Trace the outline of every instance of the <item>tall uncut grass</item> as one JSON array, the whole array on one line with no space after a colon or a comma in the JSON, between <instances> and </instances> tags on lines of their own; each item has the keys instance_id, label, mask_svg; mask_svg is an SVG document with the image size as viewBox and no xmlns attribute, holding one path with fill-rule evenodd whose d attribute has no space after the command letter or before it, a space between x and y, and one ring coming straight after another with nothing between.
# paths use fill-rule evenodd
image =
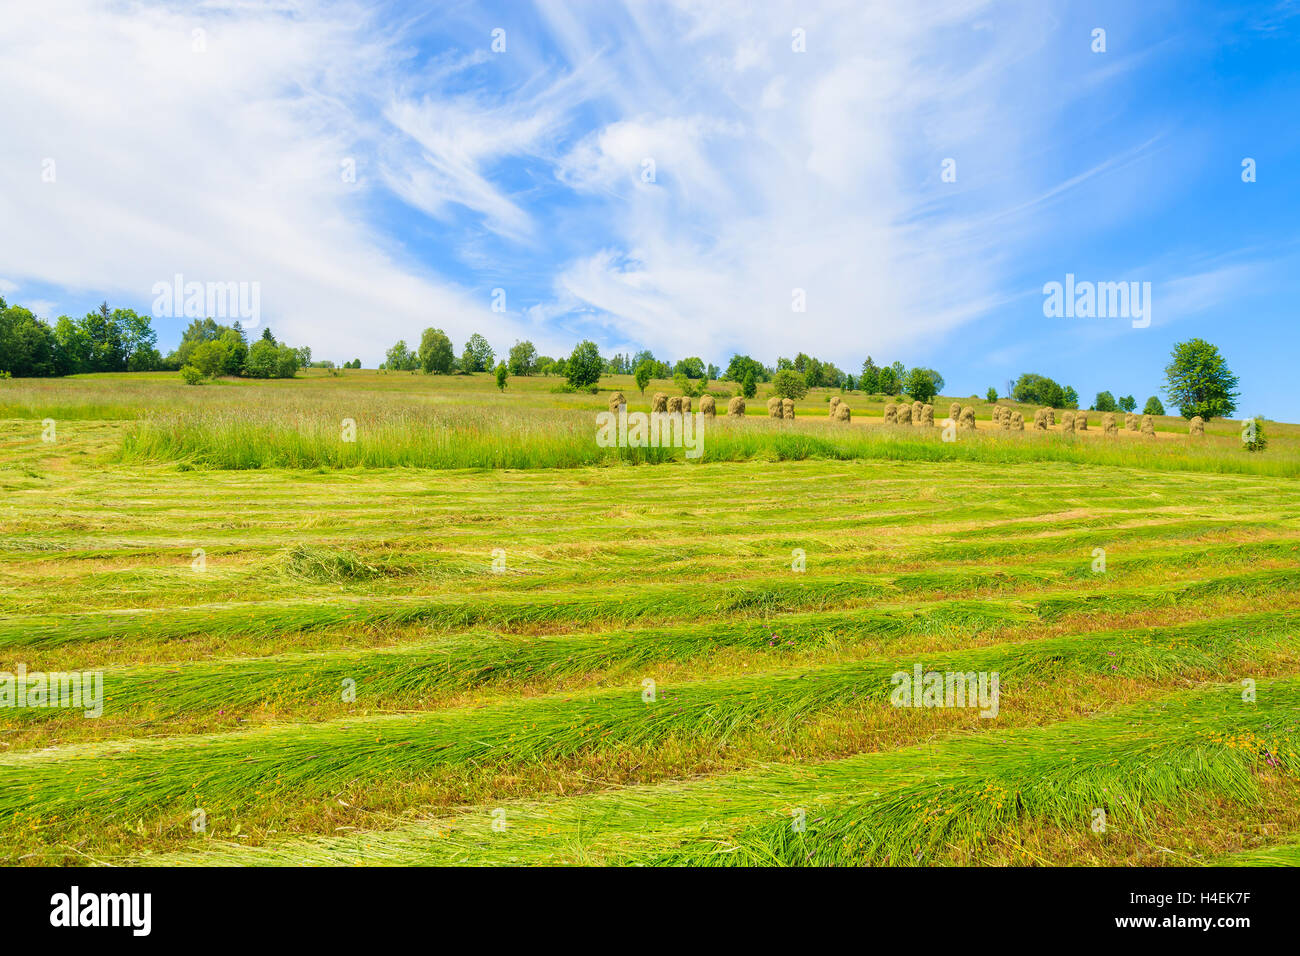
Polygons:
<instances>
[{"instance_id":1,"label":"tall uncut grass","mask_svg":"<svg viewBox=\"0 0 1300 956\"><path fill-rule=\"evenodd\" d=\"M284 403L271 409L229 408L155 416L136 422L126 433L119 457L126 462L177 462L214 469L393 467L526 469L687 461L684 449L603 448L596 444L595 412L468 406L403 407L377 402L360 411L346 403L315 404L310 408ZM956 442L943 442L939 430L841 426L810 420L788 423L750 417L737 423L721 417L705 425L702 461L858 460L1022 462L1060 462L1166 470L1300 477L1300 455L1288 451L1258 456L1218 442L1107 440L1051 434L963 434ZM356 421L356 441L343 441L343 419Z\"/></svg>"}]
</instances>

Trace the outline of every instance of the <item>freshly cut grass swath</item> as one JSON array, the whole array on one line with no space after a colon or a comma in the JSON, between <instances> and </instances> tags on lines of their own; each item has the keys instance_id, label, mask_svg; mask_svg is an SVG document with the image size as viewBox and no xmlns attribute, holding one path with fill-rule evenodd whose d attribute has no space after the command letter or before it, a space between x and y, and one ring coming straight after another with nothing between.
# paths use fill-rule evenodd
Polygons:
<instances>
[{"instance_id":1,"label":"freshly cut grass swath","mask_svg":"<svg viewBox=\"0 0 1300 956\"><path fill-rule=\"evenodd\" d=\"M782 417L787 420L794 420L795 416L795 404L794 399L784 398L781 403Z\"/></svg>"},{"instance_id":2,"label":"freshly cut grass swath","mask_svg":"<svg viewBox=\"0 0 1300 956\"><path fill-rule=\"evenodd\" d=\"M626 404L626 399L621 391L614 391L609 398L609 411L617 413L620 407Z\"/></svg>"},{"instance_id":3,"label":"freshly cut grass swath","mask_svg":"<svg viewBox=\"0 0 1300 956\"><path fill-rule=\"evenodd\" d=\"M897 407L896 414L896 422L899 426L912 424L913 406L906 403L902 403Z\"/></svg>"},{"instance_id":4,"label":"freshly cut grass swath","mask_svg":"<svg viewBox=\"0 0 1300 956\"><path fill-rule=\"evenodd\" d=\"M1118 434L1118 427L1115 413L1108 412L1103 414L1102 419L1102 428L1105 435L1110 436L1114 436Z\"/></svg>"},{"instance_id":5,"label":"freshly cut grass swath","mask_svg":"<svg viewBox=\"0 0 1300 956\"><path fill-rule=\"evenodd\" d=\"M897 424L899 407L893 402L885 404L883 412L884 423L888 425Z\"/></svg>"},{"instance_id":6,"label":"freshly cut grass swath","mask_svg":"<svg viewBox=\"0 0 1300 956\"><path fill-rule=\"evenodd\" d=\"M712 418L716 416L716 401L713 395L706 393L700 397L700 412L707 417Z\"/></svg>"},{"instance_id":7,"label":"freshly cut grass swath","mask_svg":"<svg viewBox=\"0 0 1300 956\"><path fill-rule=\"evenodd\" d=\"M769 417L778 419L783 417L782 400L780 396L773 395L768 400L767 405Z\"/></svg>"},{"instance_id":8,"label":"freshly cut grass swath","mask_svg":"<svg viewBox=\"0 0 1300 956\"><path fill-rule=\"evenodd\" d=\"M652 412L659 412L663 413L668 411L668 397L665 393L657 392L652 396L651 409Z\"/></svg>"},{"instance_id":9,"label":"freshly cut grass swath","mask_svg":"<svg viewBox=\"0 0 1300 956\"><path fill-rule=\"evenodd\" d=\"M746 413L746 404L744 398L740 396L734 396L729 400L728 407L728 417L735 418L743 418Z\"/></svg>"},{"instance_id":10,"label":"freshly cut grass swath","mask_svg":"<svg viewBox=\"0 0 1300 956\"><path fill-rule=\"evenodd\" d=\"M975 415L972 407L966 407L962 409L959 421L959 425L962 429L974 431L976 427Z\"/></svg>"},{"instance_id":11,"label":"freshly cut grass swath","mask_svg":"<svg viewBox=\"0 0 1300 956\"><path fill-rule=\"evenodd\" d=\"M1146 436L1155 437L1154 418L1148 414L1143 414L1141 424L1141 433Z\"/></svg>"},{"instance_id":12,"label":"freshly cut grass swath","mask_svg":"<svg viewBox=\"0 0 1300 956\"><path fill-rule=\"evenodd\" d=\"M1189 422L1189 434L1193 437L1204 437L1205 431L1204 420L1199 416L1193 416Z\"/></svg>"}]
</instances>

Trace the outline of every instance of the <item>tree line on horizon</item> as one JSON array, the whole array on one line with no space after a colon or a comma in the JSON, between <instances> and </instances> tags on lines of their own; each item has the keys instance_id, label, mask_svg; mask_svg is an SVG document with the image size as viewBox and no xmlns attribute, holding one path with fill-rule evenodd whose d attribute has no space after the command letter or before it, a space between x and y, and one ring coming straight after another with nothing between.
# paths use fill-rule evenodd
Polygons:
<instances>
[{"instance_id":1,"label":"tree line on horizon","mask_svg":"<svg viewBox=\"0 0 1300 956\"><path fill-rule=\"evenodd\" d=\"M687 395L702 395L710 381L734 383L742 397L755 397L759 383L770 383L780 397L803 398L810 389L819 387L932 401L946 385L942 374L928 367L907 368L899 361L880 366L868 355L857 377L803 352L769 366L747 355L733 354L725 371L695 355L675 361L657 359L650 350L604 358L594 342L583 339L568 357L554 358L539 354L532 341L517 341L499 362L489 341L480 333L471 334L459 356L443 329L426 328L415 351L402 339L388 349L380 370L452 374L495 372L498 387L505 389L508 376L563 376L566 390L593 390L603 374L631 374L642 392L653 379L670 379ZM150 317L128 309L110 309L107 302L78 320L63 315L52 325L0 296L0 377L50 377L90 372L179 371L191 384L220 375L266 378L294 376L301 367L335 368L331 361L312 361L310 347L292 347L277 341L268 327L251 344L237 321L227 327L209 318L192 320L176 349L165 357L159 353ZM1199 338L1176 344L1165 370L1165 393L1184 418L1223 418L1236 412L1239 383L1216 346ZM1078 391L1037 373L1023 373L1011 387L1009 397L1020 403L1067 409L1079 409ZM1136 411L1136 398L1100 391L1089 408L1099 412ZM1145 403L1143 414L1164 415L1164 405L1153 395ZM360 369L360 359L352 359L342 367ZM998 401L997 389L989 388L987 400Z\"/></svg>"}]
</instances>

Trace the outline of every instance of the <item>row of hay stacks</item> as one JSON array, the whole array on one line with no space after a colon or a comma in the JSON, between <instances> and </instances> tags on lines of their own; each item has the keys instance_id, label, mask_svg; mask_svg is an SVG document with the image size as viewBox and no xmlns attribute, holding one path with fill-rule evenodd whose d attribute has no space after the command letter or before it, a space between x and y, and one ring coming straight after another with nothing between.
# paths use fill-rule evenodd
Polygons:
<instances>
[{"instance_id":1,"label":"row of hay stacks","mask_svg":"<svg viewBox=\"0 0 1300 956\"><path fill-rule=\"evenodd\" d=\"M934 425L934 407L915 400L911 403L888 404L884 405L884 424L927 426ZM652 412L692 413L692 399L688 396L669 396L657 391L652 398ZM992 411L993 424L1003 430L1024 431L1025 425L1023 413L1001 405L994 405ZM1154 416L1125 412L1123 428L1151 437L1155 437ZM1062 431L1076 433L1088 430L1089 420L1086 411L1063 410L1061 418ZM772 396L767 403L769 418L794 420L794 400ZM955 402L950 404L948 417L963 429L975 430L974 410ZM828 416L832 421L850 422L852 413L847 403L837 395L829 400ZM1034 429L1045 430L1056 426L1055 409L1041 408L1034 414ZM1120 429L1117 414L1107 411L1101 418L1102 432L1108 436L1117 436ZM729 400L727 417L742 418L746 412L745 399L737 395ZM716 417L716 398L708 393L700 397L699 412L708 417ZM1189 421L1189 434L1193 437L1205 437L1204 422L1199 415ZM622 392L616 390L609 398L609 410L616 413L627 402Z\"/></svg>"}]
</instances>

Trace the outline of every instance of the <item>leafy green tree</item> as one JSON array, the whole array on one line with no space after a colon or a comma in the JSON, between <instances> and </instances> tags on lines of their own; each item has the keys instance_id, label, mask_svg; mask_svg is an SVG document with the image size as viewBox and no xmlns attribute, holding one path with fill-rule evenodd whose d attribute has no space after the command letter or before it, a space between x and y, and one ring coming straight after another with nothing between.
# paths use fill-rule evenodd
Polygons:
<instances>
[{"instance_id":1,"label":"leafy green tree","mask_svg":"<svg viewBox=\"0 0 1300 956\"><path fill-rule=\"evenodd\" d=\"M885 367L878 370L877 377L877 391L883 394L892 396L899 394L901 388L901 384L897 377L893 367Z\"/></svg>"},{"instance_id":2,"label":"leafy green tree","mask_svg":"<svg viewBox=\"0 0 1300 956\"><path fill-rule=\"evenodd\" d=\"M535 371L547 377L554 371L556 360L548 356L539 356L535 362Z\"/></svg>"},{"instance_id":3,"label":"leafy green tree","mask_svg":"<svg viewBox=\"0 0 1300 956\"><path fill-rule=\"evenodd\" d=\"M423 331L418 354L420 367L426 374L451 374L454 364L454 355L451 340L441 329L429 328Z\"/></svg>"},{"instance_id":4,"label":"leafy green tree","mask_svg":"<svg viewBox=\"0 0 1300 956\"><path fill-rule=\"evenodd\" d=\"M105 301L96 311L87 314L81 322L89 344L88 371L99 372L122 371L126 369L126 350L122 336L122 329Z\"/></svg>"},{"instance_id":5,"label":"leafy green tree","mask_svg":"<svg viewBox=\"0 0 1300 956\"><path fill-rule=\"evenodd\" d=\"M913 368L909 373L904 384L904 389L914 400L929 404L937 393L933 379L927 370L923 368Z\"/></svg>"},{"instance_id":6,"label":"leafy green tree","mask_svg":"<svg viewBox=\"0 0 1300 956\"><path fill-rule=\"evenodd\" d=\"M998 399L998 393L996 387L990 387L986 393L986 400L990 402L996 402Z\"/></svg>"},{"instance_id":7,"label":"leafy green tree","mask_svg":"<svg viewBox=\"0 0 1300 956\"><path fill-rule=\"evenodd\" d=\"M808 385L803 375L792 369L782 369L776 373L772 380L774 393L782 398L801 399L805 397L808 391Z\"/></svg>"},{"instance_id":8,"label":"leafy green tree","mask_svg":"<svg viewBox=\"0 0 1300 956\"><path fill-rule=\"evenodd\" d=\"M859 385L862 391L868 394L874 394L880 390L879 377L880 369L869 355L863 363Z\"/></svg>"},{"instance_id":9,"label":"leafy green tree","mask_svg":"<svg viewBox=\"0 0 1300 956\"><path fill-rule=\"evenodd\" d=\"M762 364L747 355L733 355L726 369L720 377L725 380L742 384L747 374L752 373L755 382L765 380L766 372Z\"/></svg>"},{"instance_id":10,"label":"leafy green tree","mask_svg":"<svg viewBox=\"0 0 1300 956\"><path fill-rule=\"evenodd\" d=\"M1023 373L1012 388L1012 397L1019 403L1040 405L1054 408L1066 408L1065 391L1060 385L1048 377L1034 373Z\"/></svg>"},{"instance_id":11,"label":"leafy green tree","mask_svg":"<svg viewBox=\"0 0 1300 956\"><path fill-rule=\"evenodd\" d=\"M1265 419L1261 416L1255 416L1244 423L1242 438L1243 446L1250 452L1263 452L1267 447L1268 441L1265 435L1264 427Z\"/></svg>"},{"instance_id":12,"label":"leafy green tree","mask_svg":"<svg viewBox=\"0 0 1300 956\"><path fill-rule=\"evenodd\" d=\"M499 362L495 370L495 379L498 389L503 392L507 386L507 382L509 371L505 362Z\"/></svg>"},{"instance_id":13,"label":"leafy green tree","mask_svg":"<svg viewBox=\"0 0 1300 956\"><path fill-rule=\"evenodd\" d=\"M1118 401L1119 409L1125 412L1133 412L1136 408L1136 399L1131 395L1121 397Z\"/></svg>"},{"instance_id":14,"label":"leafy green tree","mask_svg":"<svg viewBox=\"0 0 1300 956\"><path fill-rule=\"evenodd\" d=\"M387 350L384 364L384 368L396 371L413 370L421 366L418 354L410 350L404 340L400 340Z\"/></svg>"},{"instance_id":15,"label":"leafy green tree","mask_svg":"<svg viewBox=\"0 0 1300 956\"><path fill-rule=\"evenodd\" d=\"M1165 411L1164 407L1157 397L1151 396L1147 401L1143 410L1143 414L1154 415L1164 415Z\"/></svg>"},{"instance_id":16,"label":"leafy green tree","mask_svg":"<svg viewBox=\"0 0 1300 956\"><path fill-rule=\"evenodd\" d=\"M465 346L461 359L461 370L468 373L482 372L490 370L495 357L494 351L482 334L474 333L470 337Z\"/></svg>"},{"instance_id":17,"label":"leafy green tree","mask_svg":"<svg viewBox=\"0 0 1300 956\"><path fill-rule=\"evenodd\" d=\"M1166 383L1163 389L1184 418L1189 419L1198 415L1207 421L1213 418L1230 416L1236 409L1238 378L1231 372L1217 347L1199 337L1175 344L1170 363L1165 367Z\"/></svg>"},{"instance_id":18,"label":"leafy green tree","mask_svg":"<svg viewBox=\"0 0 1300 956\"><path fill-rule=\"evenodd\" d=\"M652 360L644 360L636 367L634 375L636 384L642 395L652 378L653 364Z\"/></svg>"},{"instance_id":19,"label":"leafy green tree","mask_svg":"<svg viewBox=\"0 0 1300 956\"><path fill-rule=\"evenodd\" d=\"M228 373L227 369L231 359L231 354L229 345L226 341L218 339L201 342L191 351L188 366L197 369L203 376L212 377Z\"/></svg>"},{"instance_id":20,"label":"leafy green tree","mask_svg":"<svg viewBox=\"0 0 1300 956\"><path fill-rule=\"evenodd\" d=\"M527 376L534 373L537 353L535 347L531 341L517 341L510 350L508 356L508 365L510 374L517 376Z\"/></svg>"},{"instance_id":21,"label":"leafy green tree","mask_svg":"<svg viewBox=\"0 0 1300 956\"><path fill-rule=\"evenodd\" d=\"M604 365L596 345L589 340L584 340L575 347L565 366L565 373L568 384L575 388L589 388L599 381Z\"/></svg>"},{"instance_id":22,"label":"leafy green tree","mask_svg":"<svg viewBox=\"0 0 1300 956\"><path fill-rule=\"evenodd\" d=\"M701 358L697 357L690 357L679 360L673 368L674 375L680 373L691 379L702 379L706 378L706 369L705 364Z\"/></svg>"},{"instance_id":23,"label":"leafy green tree","mask_svg":"<svg viewBox=\"0 0 1300 956\"><path fill-rule=\"evenodd\" d=\"M757 385L753 369L746 369L741 386L742 396L747 399L751 399L755 397L757 390Z\"/></svg>"},{"instance_id":24,"label":"leafy green tree","mask_svg":"<svg viewBox=\"0 0 1300 956\"><path fill-rule=\"evenodd\" d=\"M1072 386L1067 386L1063 388L1062 397L1062 407L1066 409L1078 409L1079 405L1079 398L1076 390Z\"/></svg>"},{"instance_id":25,"label":"leafy green tree","mask_svg":"<svg viewBox=\"0 0 1300 956\"><path fill-rule=\"evenodd\" d=\"M22 306L8 306L0 297L0 371L16 377L43 377L62 374L57 353L58 349L54 332L48 325Z\"/></svg>"},{"instance_id":26,"label":"leafy green tree","mask_svg":"<svg viewBox=\"0 0 1300 956\"><path fill-rule=\"evenodd\" d=\"M1117 403L1112 394L1108 390L1097 393L1092 407L1099 412L1116 412L1119 408Z\"/></svg>"}]
</instances>

